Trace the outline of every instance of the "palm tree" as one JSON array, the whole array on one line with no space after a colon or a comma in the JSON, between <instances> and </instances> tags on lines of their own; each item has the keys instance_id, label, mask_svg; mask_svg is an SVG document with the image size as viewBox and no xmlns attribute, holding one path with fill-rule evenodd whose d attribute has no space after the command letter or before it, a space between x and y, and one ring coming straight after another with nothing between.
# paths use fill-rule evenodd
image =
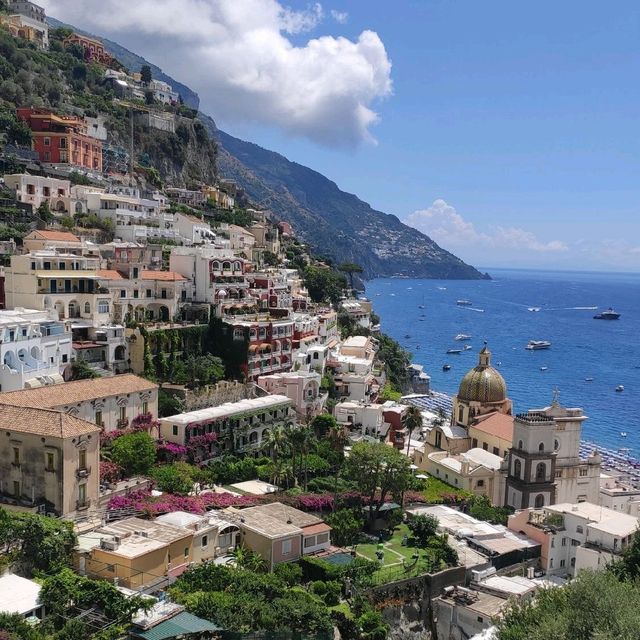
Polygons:
<instances>
[{"instance_id":1,"label":"palm tree","mask_svg":"<svg viewBox=\"0 0 640 640\"><path fill-rule=\"evenodd\" d=\"M291 464L288 462L274 460L272 468L271 477L272 483L280 487L288 488L291 480L293 479L293 472Z\"/></svg>"},{"instance_id":2,"label":"palm tree","mask_svg":"<svg viewBox=\"0 0 640 640\"><path fill-rule=\"evenodd\" d=\"M423 419L421 410L418 407L411 405L406 410L401 419L402 425L408 432L407 445L407 457L409 454L411 435L414 430L421 429L423 425Z\"/></svg>"},{"instance_id":3,"label":"palm tree","mask_svg":"<svg viewBox=\"0 0 640 640\"><path fill-rule=\"evenodd\" d=\"M278 460L279 456L287 451L289 446L288 431L287 427L283 424L274 425L268 432L266 436L263 440L261 448L271 454L275 464Z\"/></svg>"}]
</instances>

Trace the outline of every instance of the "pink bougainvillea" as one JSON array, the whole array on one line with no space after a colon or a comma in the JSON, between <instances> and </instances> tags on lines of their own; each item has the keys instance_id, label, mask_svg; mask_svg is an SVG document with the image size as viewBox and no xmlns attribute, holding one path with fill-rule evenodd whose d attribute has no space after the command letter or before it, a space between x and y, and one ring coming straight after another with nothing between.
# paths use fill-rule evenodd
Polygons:
<instances>
[{"instance_id":1,"label":"pink bougainvillea","mask_svg":"<svg viewBox=\"0 0 640 640\"><path fill-rule=\"evenodd\" d=\"M99 477L101 483L114 483L121 479L122 475L122 468L114 462L108 461L101 461L99 469Z\"/></svg>"}]
</instances>

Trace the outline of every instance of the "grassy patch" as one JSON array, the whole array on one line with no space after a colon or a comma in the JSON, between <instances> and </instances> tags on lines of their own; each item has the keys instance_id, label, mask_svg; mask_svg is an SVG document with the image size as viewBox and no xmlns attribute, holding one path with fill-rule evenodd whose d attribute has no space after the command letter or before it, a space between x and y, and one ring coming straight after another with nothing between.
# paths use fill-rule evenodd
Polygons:
<instances>
[{"instance_id":1,"label":"grassy patch","mask_svg":"<svg viewBox=\"0 0 640 640\"><path fill-rule=\"evenodd\" d=\"M462 489L454 487L435 477L431 476L426 480L426 489L423 490L423 495L428 502L435 504L445 502L451 496L455 496L459 498L463 498L471 496L468 492Z\"/></svg>"}]
</instances>

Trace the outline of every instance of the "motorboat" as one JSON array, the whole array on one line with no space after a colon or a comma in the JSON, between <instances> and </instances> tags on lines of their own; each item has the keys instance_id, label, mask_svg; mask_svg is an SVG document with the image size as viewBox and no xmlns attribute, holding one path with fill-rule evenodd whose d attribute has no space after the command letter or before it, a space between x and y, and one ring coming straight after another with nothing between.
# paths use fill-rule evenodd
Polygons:
<instances>
[{"instance_id":1,"label":"motorboat","mask_svg":"<svg viewBox=\"0 0 640 640\"><path fill-rule=\"evenodd\" d=\"M607 320L615 320L619 319L621 314L615 311L610 306L610 308L594 316L594 319Z\"/></svg>"},{"instance_id":2,"label":"motorboat","mask_svg":"<svg viewBox=\"0 0 640 640\"><path fill-rule=\"evenodd\" d=\"M449 371L451 369L451 365L447 364L444 364L442 368L443 371Z\"/></svg>"},{"instance_id":3,"label":"motorboat","mask_svg":"<svg viewBox=\"0 0 640 640\"><path fill-rule=\"evenodd\" d=\"M462 353L462 349L449 349L445 352L448 354L458 354Z\"/></svg>"},{"instance_id":4,"label":"motorboat","mask_svg":"<svg viewBox=\"0 0 640 640\"><path fill-rule=\"evenodd\" d=\"M462 350L465 351L472 349L472 346L467 344L468 345L464 345Z\"/></svg>"},{"instance_id":5,"label":"motorboat","mask_svg":"<svg viewBox=\"0 0 640 640\"><path fill-rule=\"evenodd\" d=\"M615 389L616 392L623 392L624 390L624 386L622 385L618 385Z\"/></svg>"},{"instance_id":6,"label":"motorboat","mask_svg":"<svg viewBox=\"0 0 640 640\"><path fill-rule=\"evenodd\" d=\"M472 302L468 300L464 299L458 299L455 303L459 306L471 306L472 304Z\"/></svg>"},{"instance_id":7,"label":"motorboat","mask_svg":"<svg viewBox=\"0 0 640 640\"><path fill-rule=\"evenodd\" d=\"M627 432L622 431L621 433L620 431L620 435L622 438L626 438L627 436Z\"/></svg>"},{"instance_id":8,"label":"motorboat","mask_svg":"<svg viewBox=\"0 0 640 640\"><path fill-rule=\"evenodd\" d=\"M546 366L541 366L540 369L540 371L547 371L548 369L548 367Z\"/></svg>"},{"instance_id":9,"label":"motorboat","mask_svg":"<svg viewBox=\"0 0 640 640\"><path fill-rule=\"evenodd\" d=\"M587 377L586 379L585 377L585 382L593 382L594 379L591 377Z\"/></svg>"},{"instance_id":10,"label":"motorboat","mask_svg":"<svg viewBox=\"0 0 640 640\"><path fill-rule=\"evenodd\" d=\"M404 339L409 339L411 338L410 334L406 334L404 337L406 338Z\"/></svg>"},{"instance_id":11,"label":"motorboat","mask_svg":"<svg viewBox=\"0 0 640 640\"><path fill-rule=\"evenodd\" d=\"M551 342L547 341L540 341L530 340L525 348L528 350L538 350L549 349L551 346Z\"/></svg>"},{"instance_id":12,"label":"motorboat","mask_svg":"<svg viewBox=\"0 0 640 640\"><path fill-rule=\"evenodd\" d=\"M530 312L537 312L541 311L541 308L539 307L529 307L528 310Z\"/></svg>"},{"instance_id":13,"label":"motorboat","mask_svg":"<svg viewBox=\"0 0 640 640\"><path fill-rule=\"evenodd\" d=\"M464 334L460 333L462 334L457 334L454 338L454 340L458 341L462 341L471 340L472 338L472 336Z\"/></svg>"}]
</instances>

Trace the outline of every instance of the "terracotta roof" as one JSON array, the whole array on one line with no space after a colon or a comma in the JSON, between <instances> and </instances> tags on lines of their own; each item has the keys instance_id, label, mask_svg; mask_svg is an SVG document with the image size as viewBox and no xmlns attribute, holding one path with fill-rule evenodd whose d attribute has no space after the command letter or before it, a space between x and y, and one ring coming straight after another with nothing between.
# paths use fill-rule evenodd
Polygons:
<instances>
[{"instance_id":1,"label":"terracotta roof","mask_svg":"<svg viewBox=\"0 0 640 640\"><path fill-rule=\"evenodd\" d=\"M14 405L27 407L54 408L110 396L119 395L157 389L158 385L132 374L124 374L111 377L73 381L62 384L10 392L0 393L0 404Z\"/></svg>"},{"instance_id":2,"label":"terracotta roof","mask_svg":"<svg viewBox=\"0 0 640 640\"><path fill-rule=\"evenodd\" d=\"M81 242L80 238L69 232L46 230L35 230L26 237L27 240L31 238L65 242Z\"/></svg>"},{"instance_id":3,"label":"terracotta roof","mask_svg":"<svg viewBox=\"0 0 640 640\"><path fill-rule=\"evenodd\" d=\"M163 271L143 270L141 273L141 279L144 280L171 281L185 281L188 279L176 272L170 271Z\"/></svg>"},{"instance_id":4,"label":"terracotta roof","mask_svg":"<svg viewBox=\"0 0 640 640\"><path fill-rule=\"evenodd\" d=\"M323 522L322 523L310 525L302 527L304 535L314 535L329 532L333 529L327 524Z\"/></svg>"},{"instance_id":5,"label":"terracotta roof","mask_svg":"<svg viewBox=\"0 0 640 640\"><path fill-rule=\"evenodd\" d=\"M506 440L512 441L513 435L513 416L498 413L494 413L485 418L479 418L477 423L471 427L477 430Z\"/></svg>"},{"instance_id":6,"label":"terracotta roof","mask_svg":"<svg viewBox=\"0 0 640 640\"><path fill-rule=\"evenodd\" d=\"M111 280L122 280L125 278L116 270L105 269L97 270L97 275L101 278Z\"/></svg>"},{"instance_id":7,"label":"terracotta roof","mask_svg":"<svg viewBox=\"0 0 640 640\"><path fill-rule=\"evenodd\" d=\"M64 412L27 406L0 405L0 423L3 429L21 433L28 433L46 436L60 437L64 438L99 432L100 428L96 425L86 421L69 415Z\"/></svg>"}]
</instances>

